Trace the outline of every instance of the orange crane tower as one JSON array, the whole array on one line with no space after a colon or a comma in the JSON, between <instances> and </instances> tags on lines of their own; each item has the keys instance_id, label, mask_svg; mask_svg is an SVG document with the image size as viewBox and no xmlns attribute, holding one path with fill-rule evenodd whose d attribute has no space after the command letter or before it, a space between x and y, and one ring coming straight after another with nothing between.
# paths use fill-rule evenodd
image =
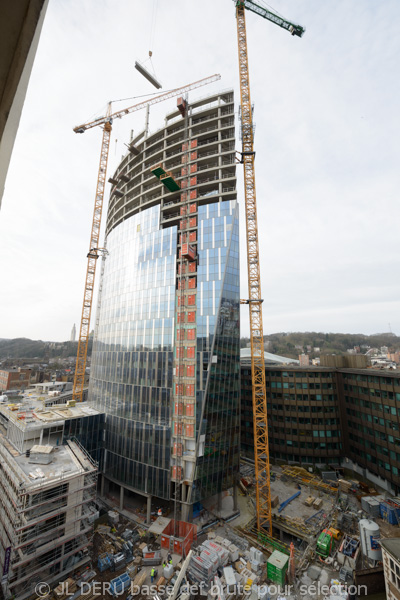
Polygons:
<instances>
[{"instance_id":1,"label":"orange crane tower","mask_svg":"<svg viewBox=\"0 0 400 600\"><path fill-rule=\"evenodd\" d=\"M270 480L270 470L268 436L267 403L266 396L264 351L260 265L256 198L254 137L251 102L245 15L246 8L296 35L301 37L305 30L300 26L287 21L251 0L235 0L236 10L241 104L242 140L241 162L244 166L244 178L246 225L248 280L248 299L240 302L249 305L253 412L257 526L258 530L267 530L272 534Z\"/></svg>"},{"instance_id":2,"label":"orange crane tower","mask_svg":"<svg viewBox=\"0 0 400 600\"><path fill-rule=\"evenodd\" d=\"M78 345L73 391L73 400L82 402L89 337L89 330L93 299L96 264L100 253L106 251L99 247L99 240L108 158L111 132L113 119L120 118L146 107L185 93L189 91L216 81L222 78L218 73L182 87L171 90L155 97L124 109L111 113L111 101L108 105L106 115L74 128L75 133L83 133L87 130L99 126L103 128L103 132L94 208L91 231L84 291L84 295Z\"/></svg>"}]
</instances>

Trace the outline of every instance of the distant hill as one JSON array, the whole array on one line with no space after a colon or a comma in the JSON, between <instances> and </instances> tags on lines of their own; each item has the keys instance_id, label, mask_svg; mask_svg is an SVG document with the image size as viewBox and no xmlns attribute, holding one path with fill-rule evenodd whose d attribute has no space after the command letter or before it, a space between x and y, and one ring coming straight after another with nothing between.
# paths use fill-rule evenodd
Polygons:
<instances>
[{"instance_id":1,"label":"distant hill","mask_svg":"<svg viewBox=\"0 0 400 600\"><path fill-rule=\"evenodd\" d=\"M384 333L371 335L315 332L280 332L264 336L265 342L269 342L267 350L272 353L293 358L297 358L303 351L309 353L313 358L323 354L346 354L348 349L352 349L356 346L368 346L372 348L386 346L393 352L400 350L400 337L390 333ZM0 339L0 360L25 358L32 359L37 359L42 362L46 361L50 358L65 358L69 356L76 356L78 342L67 341L63 342L51 342L39 340L32 340L27 338L5 339ZM250 340L244 336L241 340L241 347L245 347ZM88 356L92 354L92 339L89 339ZM365 353L367 348L361 348L361 353ZM315 352L314 348L319 348L321 352ZM311 346L311 351L308 351L307 346Z\"/></svg>"},{"instance_id":2,"label":"distant hill","mask_svg":"<svg viewBox=\"0 0 400 600\"><path fill-rule=\"evenodd\" d=\"M26 358L37 359L42 362L46 361L51 358L65 358L69 356L76 356L78 343L69 341L63 342L50 342L39 340L33 340L26 338L16 338L14 339L0 339L0 360L11 359L17 359ZM90 338L88 349L88 355L91 355L92 341Z\"/></svg>"},{"instance_id":3,"label":"distant hill","mask_svg":"<svg viewBox=\"0 0 400 600\"><path fill-rule=\"evenodd\" d=\"M333 354L340 355L347 354L347 350L359 345L361 353L366 353L367 347L361 348L361 346L367 346L380 349L382 346L386 346L393 352L400 350L400 337L390 333L384 333L371 335L357 334L332 333L312 332L293 332L289 333L281 332L264 336L264 341L269 343L267 350L272 353L293 358L297 358L303 351L307 353L307 346L311 346L310 356L317 357L321 354ZM245 347L250 338L241 338L241 346ZM319 348L321 352L315 352L313 348Z\"/></svg>"}]
</instances>

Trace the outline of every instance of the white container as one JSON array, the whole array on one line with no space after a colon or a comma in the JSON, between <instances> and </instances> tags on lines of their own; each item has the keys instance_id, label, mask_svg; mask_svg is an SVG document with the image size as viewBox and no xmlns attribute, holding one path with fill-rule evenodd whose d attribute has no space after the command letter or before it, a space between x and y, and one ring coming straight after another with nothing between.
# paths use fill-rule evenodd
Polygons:
<instances>
[{"instance_id":1,"label":"white container","mask_svg":"<svg viewBox=\"0 0 400 600\"><path fill-rule=\"evenodd\" d=\"M359 523L360 536L362 551L364 555L373 560L378 561L382 561L382 553L380 543L380 528L374 521L367 519L361 519Z\"/></svg>"},{"instance_id":2,"label":"white container","mask_svg":"<svg viewBox=\"0 0 400 600\"><path fill-rule=\"evenodd\" d=\"M225 594L223 588L222 583L218 576L215 576L213 580L213 584L210 591L212 596L216 600L225 600Z\"/></svg>"},{"instance_id":3,"label":"white container","mask_svg":"<svg viewBox=\"0 0 400 600\"><path fill-rule=\"evenodd\" d=\"M226 590L228 594L232 594L236 593L236 579L234 571L232 567L224 567L223 571L225 579L226 586Z\"/></svg>"},{"instance_id":4,"label":"white container","mask_svg":"<svg viewBox=\"0 0 400 600\"><path fill-rule=\"evenodd\" d=\"M163 570L163 574L164 578L168 580L171 578L174 573L174 568L172 564L168 564Z\"/></svg>"},{"instance_id":5,"label":"white container","mask_svg":"<svg viewBox=\"0 0 400 600\"><path fill-rule=\"evenodd\" d=\"M119 513L115 511L108 511L108 515L109 519L112 524L117 524L119 521Z\"/></svg>"},{"instance_id":6,"label":"white container","mask_svg":"<svg viewBox=\"0 0 400 600\"><path fill-rule=\"evenodd\" d=\"M256 561L260 563L263 562L263 556L262 552L258 549L254 547L251 547L250 550L250 557L251 561Z\"/></svg>"},{"instance_id":7,"label":"white container","mask_svg":"<svg viewBox=\"0 0 400 600\"><path fill-rule=\"evenodd\" d=\"M255 560L251 560L250 563L252 571L256 573L259 573L261 566L262 562L261 564L260 562Z\"/></svg>"},{"instance_id":8,"label":"white container","mask_svg":"<svg viewBox=\"0 0 400 600\"><path fill-rule=\"evenodd\" d=\"M234 544L230 544L230 545L228 548L230 559L231 562L236 562L239 558L239 550Z\"/></svg>"}]
</instances>

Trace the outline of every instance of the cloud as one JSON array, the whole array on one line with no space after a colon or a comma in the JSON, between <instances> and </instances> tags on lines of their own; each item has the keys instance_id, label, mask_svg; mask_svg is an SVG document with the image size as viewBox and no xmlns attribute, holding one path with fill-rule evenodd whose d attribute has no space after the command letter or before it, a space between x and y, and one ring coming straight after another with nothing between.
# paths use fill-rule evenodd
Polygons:
<instances>
[{"instance_id":1,"label":"cloud","mask_svg":"<svg viewBox=\"0 0 400 600\"><path fill-rule=\"evenodd\" d=\"M394 0L383 3L338 1L333 5L315 0L301 0L291 5L285 0L275 0L277 10L308 29L300 40L252 13L246 13L252 99L255 104L258 218L263 234L260 243L265 332L284 330L361 331L368 333L385 329L389 320L394 330L400 330L397 281L399 254L397 239L399 172L399 79L396 75L400 44L396 29L400 14L400 4ZM68 340L73 322L79 323L100 148L101 132L93 129L80 136L73 133L72 127L104 112L109 99L130 98L155 91L134 69L134 60L146 61L149 49L153 51L152 65L165 90L220 72L222 81L194 92L191 97L204 96L217 89L234 87L239 102L235 11L233 2L175 0L174 4L158 2L154 30L151 26L154 2L73 0L49 4L6 184L0 218L0 266L2 270L2 290L0 302L0 336ZM144 113L137 113L114 123L109 164L109 175L119 162L132 128L137 133L143 128ZM241 229L242 297L246 297L245 242L242 174L238 171ZM165 113L175 107L174 99L151 108L150 130L162 127ZM248 314L243 307L242 334L248 333Z\"/></svg>"}]
</instances>

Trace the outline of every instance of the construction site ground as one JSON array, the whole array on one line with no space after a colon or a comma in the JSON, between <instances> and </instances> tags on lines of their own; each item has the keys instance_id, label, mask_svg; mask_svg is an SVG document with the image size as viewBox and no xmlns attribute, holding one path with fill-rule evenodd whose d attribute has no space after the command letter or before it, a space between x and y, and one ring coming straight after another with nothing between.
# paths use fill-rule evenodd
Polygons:
<instances>
[{"instance_id":1,"label":"construction site ground","mask_svg":"<svg viewBox=\"0 0 400 600\"><path fill-rule=\"evenodd\" d=\"M280 514L278 510L279 505L272 509L272 513L277 515L279 514L293 518L299 518L307 519L316 513L317 509L312 506L308 507L304 503L307 498L311 496L316 499L321 498L324 502L318 510L322 509L327 513L331 511L334 505L335 499L334 497L305 485L298 484L285 478L278 469L274 469L276 476L275 481L271 481L271 497L278 495L280 504L289 498L298 491L302 493L286 506Z\"/></svg>"},{"instance_id":2,"label":"construction site ground","mask_svg":"<svg viewBox=\"0 0 400 600\"><path fill-rule=\"evenodd\" d=\"M273 474L271 484L271 497L278 496L280 501L273 510L275 539L277 544L283 543L288 552L288 545L292 540L295 545L297 591L300 585L311 586L322 582L328 584L333 579L339 579L339 570L336 565L323 563L315 552L316 540L323 527L327 517L335 517L343 511L340 504L336 502L336 494L330 494L307 485L297 483L286 476L279 467L272 467ZM237 513L234 509L232 495L224 495L217 511L214 505L196 519L199 529L198 540L193 544L194 549L208 538L222 537L232 539L241 550L254 546L262 550L266 561L274 549L266 545L257 535L255 524L255 501L254 468L246 462L244 468L248 484L247 488L238 492L237 501L237 509L241 512L236 516L228 517ZM93 567L96 572L96 581L106 583L125 572L126 567L116 572L106 571L100 573L97 567L97 556L105 552L115 553L120 551L121 537L126 528L133 529L137 528L141 535L140 540L135 544L134 557L141 556L144 542L148 544L150 550L160 550L160 534L170 518L157 518L153 511L151 530L155 530L152 535L145 523L145 504L131 497L122 511L119 510L117 497L110 494L107 501L119 514L119 522L114 533L117 544L107 536L96 533L94 539L94 554ZM317 513L321 513L310 535L311 542L289 534L284 531L279 534L279 519L282 517L300 528L304 527L305 521ZM345 499L347 511L354 515L351 533L357 536L358 526L358 515L362 515L360 502L354 495L347 495ZM400 527L391 525L380 519L375 519L381 529L381 537L400 537ZM149 587L151 583L151 566L145 566L138 572L142 574L141 585ZM305 505L305 500L310 496L323 501L318 508ZM323 600L324 594L315 593L310 595L304 593L300 597L305 600ZM299 491L302 492L278 514L278 506ZM174 567L182 563L182 557L174 553L172 558ZM135 599L144 600L152 596L145 593L136 593ZM293 587L293 594L285 594L287 600L299 597ZM159 581L162 570L162 565L155 567L158 572L155 583ZM126 600L131 590L126 590L119 598ZM161 550L163 559L167 559L167 550ZM110 593L97 597L111 598ZM340 540L335 542L335 549L339 548ZM376 600L386 597L378 594Z\"/></svg>"}]
</instances>

